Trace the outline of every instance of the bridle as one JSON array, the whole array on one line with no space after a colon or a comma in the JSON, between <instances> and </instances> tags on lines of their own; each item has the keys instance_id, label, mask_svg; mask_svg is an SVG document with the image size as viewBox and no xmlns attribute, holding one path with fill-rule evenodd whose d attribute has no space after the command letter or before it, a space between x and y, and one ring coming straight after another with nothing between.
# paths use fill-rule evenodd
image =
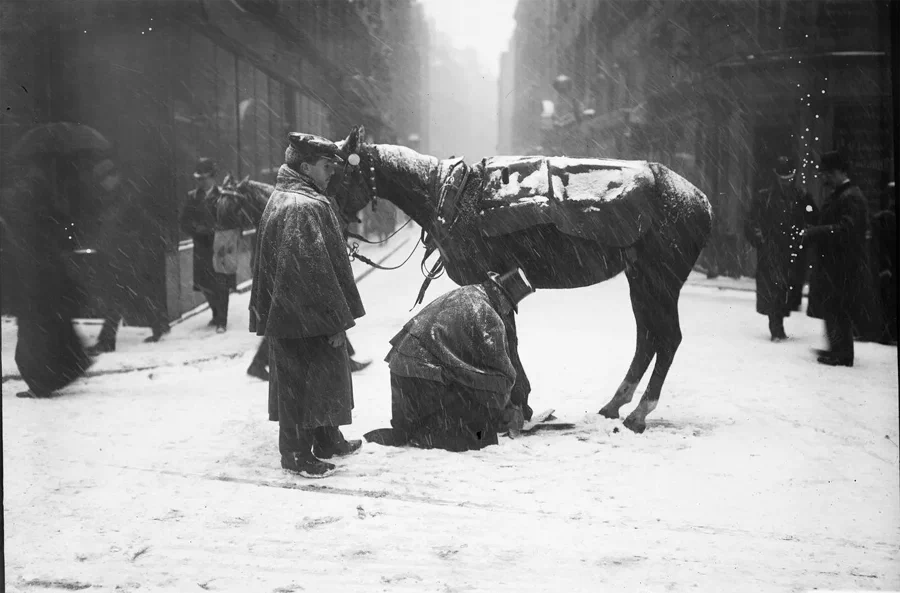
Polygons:
<instances>
[{"instance_id":1,"label":"bridle","mask_svg":"<svg viewBox=\"0 0 900 593\"><path fill-rule=\"evenodd\" d=\"M371 194L371 200L373 212L376 211L378 199L375 175L375 169L373 157L371 153L367 155L369 164L369 187ZM358 168L361 175L364 175L361 169L361 157L363 145L361 143L358 151L350 154L345 161L344 173L346 176L347 167Z\"/></svg>"}]
</instances>

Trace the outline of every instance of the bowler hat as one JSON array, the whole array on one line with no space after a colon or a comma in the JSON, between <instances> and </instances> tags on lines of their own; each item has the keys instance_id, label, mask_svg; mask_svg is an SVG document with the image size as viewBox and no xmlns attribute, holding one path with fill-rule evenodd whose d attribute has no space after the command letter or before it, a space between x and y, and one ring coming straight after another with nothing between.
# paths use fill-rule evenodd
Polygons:
<instances>
[{"instance_id":1,"label":"bowler hat","mask_svg":"<svg viewBox=\"0 0 900 593\"><path fill-rule=\"evenodd\" d=\"M515 311L518 313L517 304L527 296L535 291L522 270L518 267L502 275L492 272L488 272L489 280L499 286L502 291L509 299Z\"/></svg>"},{"instance_id":2,"label":"bowler hat","mask_svg":"<svg viewBox=\"0 0 900 593\"><path fill-rule=\"evenodd\" d=\"M776 160L774 170L777 175L783 178L792 178L796 172L796 166L794 161L791 157L785 156L779 156Z\"/></svg>"},{"instance_id":3,"label":"bowler hat","mask_svg":"<svg viewBox=\"0 0 900 593\"><path fill-rule=\"evenodd\" d=\"M837 151L831 151L822 154L818 168L819 172L829 172L838 170L846 172L848 171L848 166L846 161L841 153Z\"/></svg>"},{"instance_id":4,"label":"bowler hat","mask_svg":"<svg viewBox=\"0 0 900 593\"><path fill-rule=\"evenodd\" d=\"M198 179L205 177L210 177L215 176L217 169L215 161L206 157L198 159L193 176Z\"/></svg>"},{"instance_id":5,"label":"bowler hat","mask_svg":"<svg viewBox=\"0 0 900 593\"><path fill-rule=\"evenodd\" d=\"M327 158L340 161L344 160L340 150L335 143L323 137L315 135L293 132L289 134L289 145L285 154L285 159L286 163L311 160L315 158Z\"/></svg>"}]
</instances>

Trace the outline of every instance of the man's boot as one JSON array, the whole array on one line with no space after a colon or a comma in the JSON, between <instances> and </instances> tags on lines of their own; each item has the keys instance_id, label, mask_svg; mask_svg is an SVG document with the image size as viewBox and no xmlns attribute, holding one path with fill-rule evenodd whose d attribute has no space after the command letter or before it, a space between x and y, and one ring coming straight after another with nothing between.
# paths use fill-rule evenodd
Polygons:
<instances>
[{"instance_id":1,"label":"man's boot","mask_svg":"<svg viewBox=\"0 0 900 593\"><path fill-rule=\"evenodd\" d=\"M357 361L351 358L349 361L350 368L353 373L361 371L368 367L371 363L371 361L367 361L363 362Z\"/></svg>"},{"instance_id":2,"label":"man's boot","mask_svg":"<svg viewBox=\"0 0 900 593\"><path fill-rule=\"evenodd\" d=\"M350 455L360 450L363 441L357 439L348 441L344 437L338 427L332 426L318 427L314 430L314 443L312 449L314 456L323 459L329 459L336 456L341 457Z\"/></svg>"},{"instance_id":3,"label":"man's boot","mask_svg":"<svg viewBox=\"0 0 900 593\"><path fill-rule=\"evenodd\" d=\"M282 468L307 478L323 478L334 472L336 466L316 458L311 451L314 436L312 430L296 427L294 431L283 432L283 427L280 427L279 442L279 448L282 452L281 459Z\"/></svg>"},{"instance_id":4,"label":"man's boot","mask_svg":"<svg viewBox=\"0 0 900 593\"><path fill-rule=\"evenodd\" d=\"M157 342L161 339L163 335L170 333L171 329L167 322L164 324L157 324L152 327L152 335L144 339L144 343L153 343Z\"/></svg>"},{"instance_id":5,"label":"man's boot","mask_svg":"<svg viewBox=\"0 0 900 593\"><path fill-rule=\"evenodd\" d=\"M334 465L317 459L311 452L302 453L298 452L282 454L281 463L282 468L307 478L325 478L336 470Z\"/></svg>"},{"instance_id":6,"label":"man's boot","mask_svg":"<svg viewBox=\"0 0 900 593\"><path fill-rule=\"evenodd\" d=\"M776 342L780 342L786 340L787 338L784 328L784 317L777 315L769 315L769 327L771 335L771 341Z\"/></svg>"},{"instance_id":7,"label":"man's boot","mask_svg":"<svg viewBox=\"0 0 900 593\"><path fill-rule=\"evenodd\" d=\"M251 376L259 379L265 381L269 381L270 379L269 373L265 366L254 361L250 365L247 370L247 374Z\"/></svg>"}]
</instances>

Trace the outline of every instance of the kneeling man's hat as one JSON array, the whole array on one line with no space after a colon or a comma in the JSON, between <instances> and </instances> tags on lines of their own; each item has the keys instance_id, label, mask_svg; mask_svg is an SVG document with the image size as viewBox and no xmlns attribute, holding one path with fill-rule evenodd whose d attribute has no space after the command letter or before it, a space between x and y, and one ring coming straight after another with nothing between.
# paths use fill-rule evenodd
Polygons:
<instances>
[{"instance_id":1,"label":"kneeling man's hat","mask_svg":"<svg viewBox=\"0 0 900 593\"><path fill-rule=\"evenodd\" d=\"M498 275L492 272L488 273L489 279L500 287L509 299L515 311L518 312L517 306L519 302L530 294L536 291L520 268L516 268L502 275Z\"/></svg>"}]
</instances>

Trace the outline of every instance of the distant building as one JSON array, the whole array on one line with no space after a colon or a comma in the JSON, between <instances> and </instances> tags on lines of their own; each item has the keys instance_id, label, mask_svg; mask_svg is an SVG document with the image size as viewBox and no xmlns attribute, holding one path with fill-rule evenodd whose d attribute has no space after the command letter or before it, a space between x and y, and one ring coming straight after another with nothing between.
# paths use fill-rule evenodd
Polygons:
<instances>
[{"instance_id":1,"label":"distant building","mask_svg":"<svg viewBox=\"0 0 900 593\"><path fill-rule=\"evenodd\" d=\"M809 188L821 199L821 189L813 173L816 155L836 147L845 151L852 165L851 177L860 184L874 208L895 168L892 78L891 22L896 27L898 5L884 1L854 0L739 0L520 0L516 12L516 29L509 48L514 64L511 145L513 152L530 152L538 145L543 153L655 160L670 166L701 188L712 201L717 219L713 241L726 241L743 272L752 274L752 257L742 235L743 217L751 196L771 180L771 159L778 154L793 154L804 163L801 174ZM563 95L552 87L559 74L571 78L571 87ZM542 101L554 104L551 117Z\"/></svg>"},{"instance_id":2,"label":"distant building","mask_svg":"<svg viewBox=\"0 0 900 593\"><path fill-rule=\"evenodd\" d=\"M456 49L446 36L441 33L431 24L429 116L430 152L439 158L447 158L451 156L464 157L470 162L495 154L497 149L497 77L487 71L479 62L477 54L473 48Z\"/></svg>"},{"instance_id":3,"label":"distant building","mask_svg":"<svg viewBox=\"0 0 900 593\"><path fill-rule=\"evenodd\" d=\"M498 82L498 133L497 154L513 154L513 116L515 105L515 85L514 80L515 56L513 52L506 51L501 55L500 64L500 74Z\"/></svg>"}]
</instances>

